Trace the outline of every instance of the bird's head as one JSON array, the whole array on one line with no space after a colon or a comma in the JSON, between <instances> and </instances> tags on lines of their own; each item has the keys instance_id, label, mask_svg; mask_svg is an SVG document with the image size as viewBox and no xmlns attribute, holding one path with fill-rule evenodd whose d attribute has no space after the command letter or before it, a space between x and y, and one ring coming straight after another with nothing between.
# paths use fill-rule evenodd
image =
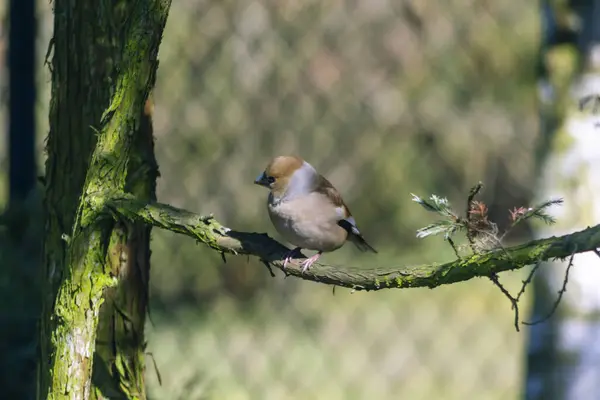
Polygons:
<instances>
[{"instance_id":1,"label":"bird's head","mask_svg":"<svg viewBox=\"0 0 600 400\"><path fill-rule=\"evenodd\" d=\"M315 169L301 158L296 156L278 156L271 160L263 172L255 179L254 183L267 188L271 190L272 195L276 198L280 198L294 194L305 194L310 192L313 188L317 175Z\"/></svg>"}]
</instances>

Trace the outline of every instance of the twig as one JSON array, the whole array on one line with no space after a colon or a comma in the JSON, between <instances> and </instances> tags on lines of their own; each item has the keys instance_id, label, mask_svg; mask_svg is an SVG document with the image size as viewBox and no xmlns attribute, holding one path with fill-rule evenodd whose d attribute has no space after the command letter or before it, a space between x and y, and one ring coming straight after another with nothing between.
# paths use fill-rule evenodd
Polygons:
<instances>
[{"instance_id":1,"label":"twig","mask_svg":"<svg viewBox=\"0 0 600 400\"><path fill-rule=\"evenodd\" d=\"M160 386L162 386L162 377L155 359L153 353L151 352L146 352L145 355L147 355L151 358L156 375L159 385Z\"/></svg>"},{"instance_id":2,"label":"twig","mask_svg":"<svg viewBox=\"0 0 600 400\"><path fill-rule=\"evenodd\" d=\"M565 275L562 287L560 291L558 292L558 296L553 305L551 309L547 315L540 319L532 322L521 322L525 325L532 326L544 322L550 318L555 312L561 300L563 295L566 291L566 287L567 287L570 270L573 265L573 262L576 251L571 255L568 265L566 269Z\"/></svg>"},{"instance_id":3,"label":"twig","mask_svg":"<svg viewBox=\"0 0 600 400\"><path fill-rule=\"evenodd\" d=\"M260 260L263 264L268 270L270 274L271 277L275 278L276 276L273 271L268 261L262 259Z\"/></svg>"},{"instance_id":4,"label":"twig","mask_svg":"<svg viewBox=\"0 0 600 400\"><path fill-rule=\"evenodd\" d=\"M518 299L512 296L508 291L499 281L498 275L494 273L488 277L501 291L509 300L513 309L515 310L514 323L515 328L518 333L520 331L519 326L519 316Z\"/></svg>"},{"instance_id":5,"label":"twig","mask_svg":"<svg viewBox=\"0 0 600 400\"><path fill-rule=\"evenodd\" d=\"M458 260L459 259L461 258L456 246L453 240L448 236L446 239L447 240L449 244L452 248Z\"/></svg>"},{"instance_id":6,"label":"twig","mask_svg":"<svg viewBox=\"0 0 600 400\"><path fill-rule=\"evenodd\" d=\"M532 281L534 275L537 271L537 269L541 266L542 262L537 262L531 270L527 278L527 279L522 282L522 286L519 292L516 297L516 300L519 301L522 296L525 292L526 288Z\"/></svg>"},{"instance_id":7,"label":"twig","mask_svg":"<svg viewBox=\"0 0 600 400\"><path fill-rule=\"evenodd\" d=\"M519 312L520 314L519 306L519 302L522 296L525 292L526 288L531 282L535 273L540 266L542 262L537 262L534 266L530 272L528 276L522 283L521 288L516 297L512 296L508 291L499 281L497 274L493 274L490 278L492 281L502 292L509 300L511 303L511 307L514 311L514 325L517 332L520 332L519 325ZM510 254L506 253L505 249L500 243L499 245L501 250L505 252L510 259Z\"/></svg>"},{"instance_id":8,"label":"twig","mask_svg":"<svg viewBox=\"0 0 600 400\"><path fill-rule=\"evenodd\" d=\"M477 184L470 189L469 195L467 199L467 207L466 211L467 219L468 221L470 219L469 214L470 216L471 206L472 204L474 199L479 193L483 187L483 186L482 182L478 182L478 184Z\"/></svg>"},{"instance_id":9,"label":"twig","mask_svg":"<svg viewBox=\"0 0 600 400\"><path fill-rule=\"evenodd\" d=\"M466 236L473 252L477 252L475 247L473 230L471 230L472 222L472 207L474 199L481 190L483 186L482 182L477 182L479 183L470 189L469 195L467 199L466 213L465 217L466 221L467 231Z\"/></svg>"}]
</instances>

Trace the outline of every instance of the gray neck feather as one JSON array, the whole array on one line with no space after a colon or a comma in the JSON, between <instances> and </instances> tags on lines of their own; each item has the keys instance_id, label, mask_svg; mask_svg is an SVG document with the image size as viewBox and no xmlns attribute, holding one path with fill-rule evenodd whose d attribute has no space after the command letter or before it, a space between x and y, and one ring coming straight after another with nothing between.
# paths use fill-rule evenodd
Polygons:
<instances>
[{"instance_id":1,"label":"gray neck feather","mask_svg":"<svg viewBox=\"0 0 600 400\"><path fill-rule=\"evenodd\" d=\"M294 172L291 178L287 189L284 195L278 198L273 196L271 193L269 196L269 202L274 205L278 204L278 203L306 195L313 191L317 183L318 172L308 163L304 162L302 166Z\"/></svg>"}]
</instances>

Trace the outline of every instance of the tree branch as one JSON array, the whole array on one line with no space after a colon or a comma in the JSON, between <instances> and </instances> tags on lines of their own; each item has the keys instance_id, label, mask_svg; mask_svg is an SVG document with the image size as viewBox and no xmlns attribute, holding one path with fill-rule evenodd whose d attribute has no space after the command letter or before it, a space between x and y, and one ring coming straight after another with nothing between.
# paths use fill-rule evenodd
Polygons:
<instances>
[{"instance_id":1,"label":"tree branch","mask_svg":"<svg viewBox=\"0 0 600 400\"><path fill-rule=\"evenodd\" d=\"M520 245L470 256L440 265L436 264L398 267L372 268L362 268L340 267L315 263L308 271L302 273L298 265L299 259L289 263L284 271L288 274L311 281L351 288L357 290L376 290L390 288L436 287L505 271L519 269L542 261L569 257L575 252L580 253L594 250L600 246L600 224L587 229L567 235L536 240ZM145 203L125 194L114 196L107 196L102 202L116 218L123 217L130 220L142 222L191 237L222 253L252 255L282 270L284 254L290 250L265 234L233 231L223 226L211 216L203 216L161 203Z\"/></svg>"}]
</instances>

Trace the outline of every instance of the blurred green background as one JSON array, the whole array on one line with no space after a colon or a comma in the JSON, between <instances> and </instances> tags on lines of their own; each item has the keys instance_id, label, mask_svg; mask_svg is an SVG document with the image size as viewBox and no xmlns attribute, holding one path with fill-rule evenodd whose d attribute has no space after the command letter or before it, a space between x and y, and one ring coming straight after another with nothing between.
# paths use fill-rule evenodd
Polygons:
<instances>
[{"instance_id":1,"label":"blurred green background","mask_svg":"<svg viewBox=\"0 0 600 400\"><path fill-rule=\"evenodd\" d=\"M538 121L535 86L540 31L537 3L511 0L502 1L272 0L254 1L174 0L161 49L155 100L156 151L162 175L158 183L158 200L204 214L213 213L225 225L240 230L275 233L265 211L266 192L251 183L273 155L295 153L312 163L340 189L366 236L381 253L362 256L351 245L323 258L324 263L369 267L447 261L453 252L439 239L416 240L415 230L431 222L431 216L411 201L410 193L446 195L461 211L469 188L480 179L486 184L483 197L500 226L507 220L507 208L525 204L534 194ZM182 236L154 229L152 243L151 320L147 327L148 349L163 378L160 386L150 357L146 373L153 399L516 399L522 391L525 334L515 332L510 304L490 282L482 279L433 290L419 289L356 293L295 279L272 278L258 260L231 256L224 265L219 254ZM43 166L43 142L48 130L49 73L43 63L52 29L51 3L39 0L39 138L39 161ZM6 127L5 23L0 38L0 126ZM6 196L6 142L0 140L0 207ZM517 272L501 276L510 288L519 284L523 273ZM530 304L527 298L520 311L526 316Z\"/></svg>"}]
</instances>

